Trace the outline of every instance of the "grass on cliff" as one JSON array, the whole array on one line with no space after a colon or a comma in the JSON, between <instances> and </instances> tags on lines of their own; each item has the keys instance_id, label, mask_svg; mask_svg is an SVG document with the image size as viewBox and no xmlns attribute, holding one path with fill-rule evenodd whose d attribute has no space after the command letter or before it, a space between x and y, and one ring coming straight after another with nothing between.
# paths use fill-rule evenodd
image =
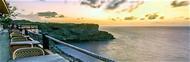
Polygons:
<instances>
[{"instance_id":1,"label":"grass on cliff","mask_svg":"<svg viewBox=\"0 0 190 62\"><path fill-rule=\"evenodd\" d=\"M82 24L66 23L46 23L32 22L25 20L15 20L16 24L36 24L38 25L40 30L43 32L49 33L47 34L49 35L56 38L60 40L62 40L66 42L76 42L91 41L103 41L115 39L113 38L115 37L111 34L105 31L100 31L99 29L99 25L97 24Z\"/></svg>"}]
</instances>

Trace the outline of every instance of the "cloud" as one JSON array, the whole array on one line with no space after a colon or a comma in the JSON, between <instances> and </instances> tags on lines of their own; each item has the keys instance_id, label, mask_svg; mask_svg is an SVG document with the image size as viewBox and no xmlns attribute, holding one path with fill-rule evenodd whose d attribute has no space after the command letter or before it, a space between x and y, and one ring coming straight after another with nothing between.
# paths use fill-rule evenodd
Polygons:
<instances>
[{"instance_id":1,"label":"cloud","mask_svg":"<svg viewBox=\"0 0 190 62\"><path fill-rule=\"evenodd\" d=\"M87 0L88 2L92 4L97 4L95 3L99 0Z\"/></svg>"},{"instance_id":2,"label":"cloud","mask_svg":"<svg viewBox=\"0 0 190 62\"><path fill-rule=\"evenodd\" d=\"M86 5L92 8L99 8L103 6L104 9L107 10L117 10L117 12L124 12L126 11L131 12L137 8L141 5L144 4L144 0L82 0L80 4L82 5ZM126 5L128 6L125 6ZM120 8L121 7L123 8ZM119 8L119 11L118 10Z\"/></svg>"},{"instance_id":3,"label":"cloud","mask_svg":"<svg viewBox=\"0 0 190 62\"><path fill-rule=\"evenodd\" d=\"M182 1L174 0L171 4L171 6L176 7L186 6L190 4L189 1Z\"/></svg>"},{"instance_id":4,"label":"cloud","mask_svg":"<svg viewBox=\"0 0 190 62\"><path fill-rule=\"evenodd\" d=\"M47 0L40 0L38 0L43 2Z\"/></svg>"},{"instance_id":5,"label":"cloud","mask_svg":"<svg viewBox=\"0 0 190 62\"><path fill-rule=\"evenodd\" d=\"M127 0L113 0L107 5L106 9L116 9L118 7L120 7L118 6L126 1Z\"/></svg>"},{"instance_id":6,"label":"cloud","mask_svg":"<svg viewBox=\"0 0 190 62\"><path fill-rule=\"evenodd\" d=\"M140 7L140 6L144 4L144 1L139 1L141 0L137 1L132 1L128 2L132 5L130 5L128 7L120 9L122 10L117 12L125 12L126 11L131 12ZM131 2L132 2L133 3L131 3Z\"/></svg>"},{"instance_id":7,"label":"cloud","mask_svg":"<svg viewBox=\"0 0 190 62\"><path fill-rule=\"evenodd\" d=\"M100 0L83 0L82 2L81 0L81 5L87 5L93 8L100 8L102 6L103 2L101 1L100 3Z\"/></svg>"},{"instance_id":8,"label":"cloud","mask_svg":"<svg viewBox=\"0 0 190 62\"><path fill-rule=\"evenodd\" d=\"M118 6L126 1L127 0L83 0L82 2L81 0L81 5L85 5L89 6L93 8L100 8L103 4L107 3L106 7L105 5L106 8L104 9L107 9L112 10L118 8L116 7L120 7Z\"/></svg>"}]
</instances>

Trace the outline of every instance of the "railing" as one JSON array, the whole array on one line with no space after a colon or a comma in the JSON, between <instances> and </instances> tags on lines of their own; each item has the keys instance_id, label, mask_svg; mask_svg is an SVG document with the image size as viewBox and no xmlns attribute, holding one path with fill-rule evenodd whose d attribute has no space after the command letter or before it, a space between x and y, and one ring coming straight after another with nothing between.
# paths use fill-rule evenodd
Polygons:
<instances>
[{"instance_id":1,"label":"railing","mask_svg":"<svg viewBox=\"0 0 190 62\"><path fill-rule=\"evenodd\" d=\"M80 52L92 57L100 60L106 62L115 62L115 61L108 58L103 57L99 55L89 51L75 46L68 43L66 43L55 38L50 36L46 33L42 33L38 34L39 33L34 33L25 29L25 33L29 35L31 36L29 37L31 37L35 40L37 40L41 42L43 46L44 49L48 49L54 52L59 54L65 58L71 61L72 62L83 62L81 60L70 55L66 53L56 46L56 44L61 44L65 46Z\"/></svg>"},{"instance_id":2,"label":"railing","mask_svg":"<svg viewBox=\"0 0 190 62\"><path fill-rule=\"evenodd\" d=\"M57 43L50 39L44 36L44 34L39 34L28 31L28 35L34 39L35 40L41 41L40 42L43 46L44 49L52 50L51 51L60 55L65 58L71 62L83 62L81 60L70 55L66 53L60 49L56 46Z\"/></svg>"},{"instance_id":3,"label":"railing","mask_svg":"<svg viewBox=\"0 0 190 62\"><path fill-rule=\"evenodd\" d=\"M3 28L3 25L1 23L0 26L0 33Z\"/></svg>"},{"instance_id":4,"label":"railing","mask_svg":"<svg viewBox=\"0 0 190 62\"><path fill-rule=\"evenodd\" d=\"M50 36L46 34L38 34L30 32L29 31L29 35L33 34L34 35L34 39L37 40L41 41L43 45L43 48L47 49L51 49L49 50L53 49L55 51L56 50L60 51L58 52L62 54L63 52L64 54L66 53L62 51L58 48L56 48L58 47L54 45L58 43L59 44L61 44L68 47L83 53L90 56L105 62L114 62L114 61L108 58L106 58L96 54L89 51L75 46L68 43L66 43L57 39ZM81 61L80 60L75 58L75 60L79 61L77 60ZM31 37L33 37L32 35ZM40 40L41 39L43 40Z\"/></svg>"},{"instance_id":5,"label":"railing","mask_svg":"<svg viewBox=\"0 0 190 62\"><path fill-rule=\"evenodd\" d=\"M16 24L16 28L23 29L38 29L38 25L34 24Z\"/></svg>"}]
</instances>

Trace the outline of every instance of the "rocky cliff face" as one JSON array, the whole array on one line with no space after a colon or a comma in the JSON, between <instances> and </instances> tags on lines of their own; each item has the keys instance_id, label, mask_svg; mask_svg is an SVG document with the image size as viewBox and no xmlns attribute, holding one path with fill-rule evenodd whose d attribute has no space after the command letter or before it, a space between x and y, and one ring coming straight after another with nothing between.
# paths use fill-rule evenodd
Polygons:
<instances>
[{"instance_id":1,"label":"rocky cliff face","mask_svg":"<svg viewBox=\"0 0 190 62\"><path fill-rule=\"evenodd\" d=\"M65 24L51 23L47 23L49 24L40 24L40 28L42 31L43 32L47 32L49 35L61 40L63 40L67 42L75 42L90 41L96 41L109 40L114 39L113 35L107 32L103 31L99 31L99 25L95 24L67 24L63 23Z\"/></svg>"},{"instance_id":2,"label":"rocky cliff face","mask_svg":"<svg viewBox=\"0 0 190 62\"><path fill-rule=\"evenodd\" d=\"M111 34L105 31L100 31L99 29L99 25L97 24L82 24L66 23L44 23L36 22L32 22L25 20L16 20L15 23L20 24L18 23L23 24L35 24L39 25L39 29L43 32L49 33L47 34L51 36L52 36L60 40L62 40L66 42L77 42L92 41L103 41L115 39L113 38L115 37Z\"/></svg>"}]
</instances>

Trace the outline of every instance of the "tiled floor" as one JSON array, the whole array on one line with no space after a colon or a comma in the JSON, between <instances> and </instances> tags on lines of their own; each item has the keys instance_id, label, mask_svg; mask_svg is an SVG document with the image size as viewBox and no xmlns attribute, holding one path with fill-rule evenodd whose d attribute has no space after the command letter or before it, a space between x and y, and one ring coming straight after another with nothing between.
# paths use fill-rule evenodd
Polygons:
<instances>
[{"instance_id":1,"label":"tiled floor","mask_svg":"<svg viewBox=\"0 0 190 62\"><path fill-rule=\"evenodd\" d=\"M4 30L0 31L0 62L8 62L9 58L10 58L9 51L9 44L8 31L7 30Z\"/></svg>"}]
</instances>

